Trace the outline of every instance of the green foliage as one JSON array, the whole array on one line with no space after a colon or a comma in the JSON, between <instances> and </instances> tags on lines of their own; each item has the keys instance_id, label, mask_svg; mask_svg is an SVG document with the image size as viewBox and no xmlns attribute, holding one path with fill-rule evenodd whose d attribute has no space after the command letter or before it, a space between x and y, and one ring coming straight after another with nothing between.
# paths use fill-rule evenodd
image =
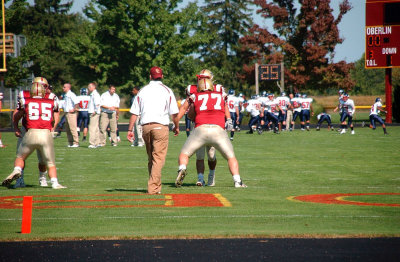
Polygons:
<instances>
[{"instance_id":1,"label":"green foliage","mask_svg":"<svg viewBox=\"0 0 400 262\"><path fill-rule=\"evenodd\" d=\"M205 5L202 9L204 13L208 15L208 22L204 28L211 37L211 42L204 46L201 51L201 55L206 65L214 74L217 83L221 83L228 88L233 88L239 91L243 90L243 84L238 73L242 71L243 62L240 58L241 45L239 43L239 38L246 34L248 30L253 24L250 11L248 7L253 1L223 0L205 0Z\"/></svg>"},{"instance_id":2,"label":"green foliage","mask_svg":"<svg viewBox=\"0 0 400 262\"><path fill-rule=\"evenodd\" d=\"M103 1L92 0L84 11L86 15L93 23L93 36L91 40L98 48L90 57L92 71L96 74L99 84L114 84L123 88L130 87L137 85L141 86L147 84L149 77L149 71L152 66L158 66L163 69L165 78L164 83L177 91L184 88L188 82L188 74L193 79L194 75L191 54L197 51L198 47L208 41L207 35L201 31L195 30L199 25L199 21L203 20L204 16L199 12L195 4L190 4L181 11L176 8L179 1L147 1L143 0Z\"/></svg>"},{"instance_id":3,"label":"green foliage","mask_svg":"<svg viewBox=\"0 0 400 262\"><path fill-rule=\"evenodd\" d=\"M355 94L373 95L377 95L385 93L385 69L365 69L365 62L364 58L365 54L363 54L361 58L355 62L355 68L351 72L352 79L355 81L355 86L353 90Z\"/></svg>"},{"instance_id":4,"label":"green foliage","mask_svg":"<svg viewBox=\"0 0 400 262\"><path fill-rule=\"evenodd\" d=\"M392 107L393 118L397 121L396 122L400 123L400 85L395 85L397 86L394 86L393 100Z\"/></svg>"}]
</instances>

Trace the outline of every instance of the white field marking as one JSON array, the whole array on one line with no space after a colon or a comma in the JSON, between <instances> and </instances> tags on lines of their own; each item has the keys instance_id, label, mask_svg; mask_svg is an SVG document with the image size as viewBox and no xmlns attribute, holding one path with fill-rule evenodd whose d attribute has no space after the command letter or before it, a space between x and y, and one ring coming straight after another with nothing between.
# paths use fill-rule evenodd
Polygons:
<instances>
[{"instance_id":1,"label":"white field marking","mask_svg":"<svg viewBox=\"0 0 400 262\"><path fill-rule=\"evenodd\" d=\"M33 217L32 220L83 220L88 219L92 220L115 219L178 219L199 218L208 218L206 219L213 218L289 218L293 219L302 218L352 218L350 219L359 218L371 218L375 219L390 218L396 218L399 216L339 216L317 215L232 215L230 216L225 215L221 216L159 216L155 217L141 216L123 216L117 217L119 216L111 217L42 217L44 218ZM6 219L0 219L0 221L22 221L22 218L8 218Z\"/></svg>"}]
</instances>

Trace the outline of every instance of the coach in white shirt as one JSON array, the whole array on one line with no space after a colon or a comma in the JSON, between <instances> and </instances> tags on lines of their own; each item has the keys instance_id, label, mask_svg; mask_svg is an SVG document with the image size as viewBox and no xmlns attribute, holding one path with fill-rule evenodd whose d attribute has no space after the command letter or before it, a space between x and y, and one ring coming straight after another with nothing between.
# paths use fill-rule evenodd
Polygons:
<instances>
[{"instance_id":1,"label":"coach in white shirt","mask_svg":"<svg viewBox=\"0 0 400 262\"><path fill-rule=\"evenodd\" d=\"M71 84L67 83L66 82L63 86L63 90L65 94L64 103L64 108L66 115L66 131L69 145L67 146L70 147L79 147L79 138L77 130L77 113L79 106L79 102L76 95L71 91Z\"/></svg>"},{"instance_id":2,"label":"coach in white shirt","mask_svg":"<svg viewBox=\"0 0 400 262\"><path fill-rule=\"evenodd\" d=\"M110 85L109 90L101 95L100 102L101 111L100 122L100 141L99 146L105 146L106 142L107 134L106 130L108 125L110 125L111 139L111 144L116 147L117 143L117 138L116 134L117 126L117 121L119 117L119 108L120 100L119 96L115 93L116 89L114 85Z\"/></svg>"},{"instance_id":3,"label":"coach in white shirt","mask_svg":"<svg viewBox=\"0 0 400 262\"><path fill-rule=\"evenodd\" d=\"M89 127L89 148L96 148L100 143L100 131L99 127L100 111L100 94L96 91L97 86L95 83L91 83L88 85L88 89L90 94L90 98L88 108L88 112L90 116Z\"/></svg>"},{"instance_id":4,"label":"coach in white shirt","mask_svg":"<svg viewBox=\"0 0 400 262\"><path fill-rule=\"evenodd\" d=\"M162 83L163 74L161 68L157 67L152 67L150 71L150 83L140 90L130 110L132 114L130 119L127 137L129 141L133 142L135 138L133 127L138 116L140 116L140 123L143 129L143 138L145 143L148 156L148 170L149 174L148 185L148 194L161 194L161 171L164 164L168 147L170 114L174 122L177 118L178 110L176 99L171 89ZM179 133L179 126L175 126L174 131L176 135Z\"/></svg>"}]
</instances>

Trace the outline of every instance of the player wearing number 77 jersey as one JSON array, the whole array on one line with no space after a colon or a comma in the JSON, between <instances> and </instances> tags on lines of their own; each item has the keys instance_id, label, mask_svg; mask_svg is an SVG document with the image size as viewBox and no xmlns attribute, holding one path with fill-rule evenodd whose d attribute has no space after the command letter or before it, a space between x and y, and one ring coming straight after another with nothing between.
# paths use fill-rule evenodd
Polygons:
<instances>
[{"instance_id":1,"label":"player wearing number 77 jersey","mask_svg":"<svg viewBox=\"0 0 400 262\"><path fill-rule=\"evenodd\" d=\"M3 186L8 186L15 180L19 178L25 165L25 161L32 152L37 150L48 170L49 176L51 179L52 187L55 189L67 188L58 183L57 174L55 163L55 157L53 139L51 132L54 111L57 111L58 107L58 103L52 99L45 98L46 92L44 85L40 83L33 83L30 92L30 97L26 98L22 98L19 104L18 112L13 115L13 123L16 137L21 137L21 131L18 126L18 122L22 117L24 126L27 131L23 138L21 143L18 148L13 171L2 183Z\"/></svg>"},{"instance_id":2,"label":"player wearing number 77 jersey","mask_svg":"<svg viewBox=\"0 0 400 262\"><path fill-rule=\"evenodd\" d=\"M215 147L221 153L224 158L228 160L228 165L234 180L235 187L247 187L242 182L239 173L239 169L238 162L235 156L232 145L224 129L227 124L232 130L232 120L227 114L227 106L224 100L221 92L215 92L211 79L204 78L198 80L198 92L190 96L192 103L188 113L191 118L195 120L195 129L186 141L181 150L179 157L179 166L178 175L175 183L178 187L182 185L184 177L186 176L186 168L190 157L200 148L205 145L210 145ZM179 116L173 121L176 126L179 124ZM227 121L224 120L226 116Z\"/></svg>"}]
</instances>

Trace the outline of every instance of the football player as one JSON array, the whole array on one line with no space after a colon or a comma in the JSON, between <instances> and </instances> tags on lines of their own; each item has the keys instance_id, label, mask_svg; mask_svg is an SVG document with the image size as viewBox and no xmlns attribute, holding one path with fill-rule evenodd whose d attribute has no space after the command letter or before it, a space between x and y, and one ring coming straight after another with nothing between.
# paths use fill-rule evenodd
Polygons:
<instances>
[{"instance_id":1,"label":"football player","mask_svg":"<svg viewBox=\"0 0 400 262\"><path fill-rule=\"evenodd\" d=\"M238 124L239 114L239 102L236 96L235 95L235 91L232 89L231 88L228 92L227 101L228 109L230 114L230 118L231 118L234 125L236 125ZM231 142L233 140L235 128L233 128L230 133L230 138Z\"/></svg>"},{"instance_id":2,"label":"football player","mask_svg":"<svg viewBox=\"0 0 400 262\"><path fill-rule=\"evenodd\" d=\"M313 99L307 97L307 94L303 94L302 96L301 103L301 111L300 115L301 121L301 130L304 131L304 127L306 126L307 131L310 131L310 115L313 116L314 114L312 105ZM311 115L310 113L311 110Z\"/></svg>"},{"instance_id":3,"label":"football player","mask_svg":"<svg viewBox=\"0 0 400 262\"><path fill-rule=\"evenodd\" d=\"M293 109L293 118L292 118L290 130L294 130L295 128L295 122L298 116L299 117L301 113L301 95L298 93L296 93L294 98L291 101L291 102Z\"/></svg>"},{"instance_id":4,"label":"football player","mask_svg":"<svg viewBox=\"0 0 400 262\"><path fill-rule=\"evenodd\" d=\"M249 101L248 99L248 104L246 108L246 110L250 115L251 117L248 124L249 130L246 134L253 134L253 126L255 125L258 132L260 134L262 133L261 124L262 119L263 115L261 103L259 99L258 99L256 95L253 95Z\"/></svg>"},{"instance_id":5,"label":"football player","mask_svg":"<svg viewBox=\"0 0 400 262\"><path fill-rule=\"evenodd\" d=\"M215 152L215 148L211 146L204 146L196 151L196 168L198 176L198 180L196 183L197 186L205 186L204 176L205 166L204 164L205 152L207 152L208 160L209 171L207 185L210 186L215 186L215 172L217 161ZM197 92L197 85L188 85L185 92L186 92L187 97L179 109L178 119L182 119L183 115L187 115L188 110L191 103L189 97ZM211 71L207 69L203 69L197 76L197 79L213 79L213 75ZM226 96L222 85L217 84L212 87L223 95L224 100ZM188 117L189 120L192 121L189 116Z\"/></svg>"},{"instance_id":6,"label":"football player","mask_svg":"<svg viewBox=\"0 0 400 262\"><path fill-rule=\"evenodd\" d=\"M280 109L279 112L278 121L279 127L279 131L287 129L286 128L286 121L287 111L290 104L290 100L289 97L286 96L286 92L281 92L281 96L277 97L276 99L278 103Z\"/></svg>"},{"instance_id":7,"label":"football player","mask_svg":"<svg viewBox=\"0 0 400 262\"><path fill-rule=\"evenodd\" d=\"M52 86L49 85L47 79L43 77L35 77L32 84L38 83L42 85L45 89L45 98L49 99L54 100L58 107L54 111L54 120L51 130L53 134L58 124L59 118L59 108L58 106L59 102L58 98L52 91ZM48 187L47 180L47 171L46 166L42 157L37 150L37 156L39 164L38 163L39 175L39 185L44 187ZM30 90L22 90L18 95L18 104L17 108L13 111L13 117L20 112L18 109L20 105L23 100L31 97L31 93ZM17 180L13 188L25 187L24 176L24 171L22 168L21 175ZM17 146L17 151L27 130L25 127L24 118L22 121L21 135L18 137Z\"/></svg>"},{"instance_id":8,"label":"football player","mask_svg":"<svg viewBox=\"0 0 400 262\"><path fill-rule=\"evenodd\" d=\"M323 122L326 121L328 124L328 130L331 129L332 131L334 130L332 125L331 122L331 116L328 114L324 112L322 113L320 113L317 117L318 121L316 129L318 131L320 131L320 127Z\"/></svg>"},{"instance_id":9,"label":"football player","mask_svg":"<svg viewBox=\"0 0 400 262\"><path fill-rule=\"evenodd\" d=\"M267 115L266 117L269 127L273 122L274 126L274 133L278 134L279 133L278 128L279 122L278 118L280 109L277 101L274 97L274 95L273 93L269 93L268 95L267 93L268 99L262 106L266 109L265 110Z\"/></svg>"},{"instance_id":10,"label":"football player","mask_svg":"<svg viewBox=\"0 0 400 262\"><path fill-rule=\"evenodd\" d=\"M346 130L347 126L350 126L352 135L355 134L354 127L352 122L353 116L355 113L355 108L354 101L351 99L349 99L349 95L345 93L343 95L342 101L343 99L342 108L342 112L340 121L341 121L341 130L340 134L342 134L346 133ZM348 119L347 125L346 123L346 119Z\"/></svg>"},{"instance_id":11,"label":"football player","mask_svg":"<svg viewBox=\"0 0 400 262\"><path fill-rule=\"evenodd\" d=\"M80 136L80 130L82 123L83 125L83 140L81 141L86 141L86 135L87 137L89 119L88 108L90 97L88 94L88 89L86 88L81 88L80 90L80 94L77 98L79 102L77 125L78 136Z\"/></svg>"},{"instance_id":12,"label":"football player","mask_svg":"<svg viewBox=\"0 0 400 262\"><path fill-rule=\"evenodd\" d=\"M344 90L340 89L338 92L338 104L336 108L335 107L334 112L338 111L339 109L340 118L342 118L343 111L343 107L342 106L344 102L343 99L343 95L345 94ZM337 130L339 131L339 132L343 130L341 128Z\"/></svg>"},{"instance_id":13,"label":"football player","mask_svg":"<svg viewBox=\"0 0 400 262\"><path fill-rule=\"evenodd\" d=\"M370 129L371 127L374 131L376 128L375 122L377 121L381 124L385 135L387 135L386 127L385 123L379 115L380 111L387 113L384 109L383 110L381 98L376 98L375 103L371 106L369 120L370 118Z\"/></svg>"},{"instance_id":14,"label":"football player","mask_svg":"<svg viewBox=\"0 0 400 262\"><path fill-rule=\"evenodd\" d=\"M241 180L239 172L238 162L233 151L233 147L227 134L224 130L226 126L228 130L232 129L233 124L228 113L228 107L224 100L223 93L216 91L211 78L200 78L198 81L198 92L191 95L190 100L192 102L188 113L190 118L195 120L195 129L186 141L181 150L179 157L179 164L178 175L175 184L178 187L182 186L184 177L186 176L186 168L190 157L200 148L205 145L212 145L217 149L228 162L229 169L233 177L235 187L247 187ZM179 114L174 125L179 124Z\"/></svg>"},{"instance_id":15,"label":"football player","mask_svg":"<svg viewBox=\"0 0 400 262\"><path fill-rule=\"evenodd\" d=\"M53 190L54 189L58 189L67 188L58 183L56 166L55 165L55 157L53 139L51 132L53 128L54 111L58 110L58 105L56 100L46 97L46 92L45 85L41 83L36 82L32 84L29 97L22 97L19 102L18 111L13 116L15 136L23 138L18 148L17 155L14 165L14 170L1 184L8 187L14 180L20 178L25 165L25 161L34 150L36 150L41 161L40 165L44 165L47 167ZM23 124L26 130L26 134L22 137L22 132L18 126L19 121L22 117L23 121Z\"/></svg>"}]
</instances>

